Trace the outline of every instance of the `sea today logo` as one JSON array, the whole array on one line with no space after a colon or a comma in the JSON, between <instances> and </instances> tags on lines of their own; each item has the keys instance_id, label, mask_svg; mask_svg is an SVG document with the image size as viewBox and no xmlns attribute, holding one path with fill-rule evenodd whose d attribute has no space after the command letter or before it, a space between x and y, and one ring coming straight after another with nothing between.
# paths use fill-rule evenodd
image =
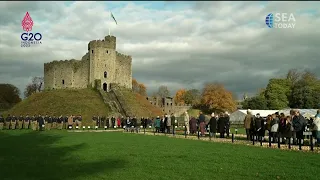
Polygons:
<instances>
[{"instance_id":1,"label":"sea today logo","mask_svg":"<svg viewBox=\"0 0 320 180\"><path fill-rule=\"evenodd\" d=\"M295 28L296 22L294 15L291 13L270 13L266 16L265 21L266 25L270 28L285 29Z\"/></svg>"},{"instance_id":2,"label":"sea today logo","mask_svg":"<svg viewBox=\"0 0 320 180\"><path fill-rule=\"evenodd\" d=\"M21 34L21 47L30 47L35 45L42 44L41 40L42 38L42 37L41 33L32 33L31 31L34 24L34 23L29 13L27 11L26 14L22 21L22 27L25 32Z\"/></svg>"}]
</instances>

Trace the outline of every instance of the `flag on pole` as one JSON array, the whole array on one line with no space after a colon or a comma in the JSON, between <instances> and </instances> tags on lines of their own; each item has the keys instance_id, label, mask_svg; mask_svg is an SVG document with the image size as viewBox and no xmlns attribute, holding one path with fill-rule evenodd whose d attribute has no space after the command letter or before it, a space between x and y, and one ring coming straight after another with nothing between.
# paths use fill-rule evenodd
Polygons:
<instances>
[{"instance_id":1,"label":"flag on pole","mask_svg":"<svg viewBox=\"0 0 320 180\"><path fill-rule=\"evenodd\" d=\"M117 22L115 18L112 13L111 11L111 16L117 25Z\"/></svg>"}]
</instances>

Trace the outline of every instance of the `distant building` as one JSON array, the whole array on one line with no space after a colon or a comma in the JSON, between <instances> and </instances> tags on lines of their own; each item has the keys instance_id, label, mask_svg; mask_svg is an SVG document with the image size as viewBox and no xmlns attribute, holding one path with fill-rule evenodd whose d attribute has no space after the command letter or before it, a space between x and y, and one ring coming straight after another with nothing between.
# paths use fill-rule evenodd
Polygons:
<instances>
[{"instance_id":1,"label":"distant building","mask_svg":"<svg viewBox=\"0 0 320 180\"><path fill-rule=\"evenodd\" d=\"M174 98L170 97L160 98L162 97L146 97L147 100L153 105L162 109L162 112L168 114L174 113L174 115L179 116L184 112L192 107L193 106L189 105L180 106L175 103Z\"/></svg>"}]
</instances>

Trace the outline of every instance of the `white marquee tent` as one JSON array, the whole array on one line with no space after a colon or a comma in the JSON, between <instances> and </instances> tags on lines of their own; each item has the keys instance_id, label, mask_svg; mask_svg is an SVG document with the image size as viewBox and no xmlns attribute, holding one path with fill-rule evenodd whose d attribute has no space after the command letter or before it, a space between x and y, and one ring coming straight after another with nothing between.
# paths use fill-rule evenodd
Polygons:
<instances>
[{"instance_id":1,"label":"white marquee tent","mask_svg":"<svg viewBox=\"0 0 320 180\"><path fill-rule=\"evenodd\" d=\"M247 110L238 110L230 114L230 122L232 123L236 123L243 124L244 119L247 114ZM259 113L261 117L266 117L271 114L273 114L279 111L280 110L251 110L253 115L257 115L255 114Z\"/></svg>"},{"instance_id":2,"label":"white marquee tent","mask_svg":"<svg viewBox=\"0 0 320 180\"><path fill-rule=\"evenodd\" d=\"M307 118L314 117L316 115L317 111L317 109L299 109L299 110L302 116L303 115L305 117L309 117ZM290 115L290 110L292 109L282 109L284 110L280 110L279 113L280 115L280 113L284 113L286 115Z\"/></svg>"}]
</instances>

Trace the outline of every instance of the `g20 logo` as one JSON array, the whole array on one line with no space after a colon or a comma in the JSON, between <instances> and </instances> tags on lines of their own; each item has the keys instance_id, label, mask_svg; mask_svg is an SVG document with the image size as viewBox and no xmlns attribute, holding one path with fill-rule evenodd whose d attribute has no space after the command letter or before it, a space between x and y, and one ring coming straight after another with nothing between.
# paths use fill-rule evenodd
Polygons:
<instances>
[{"instance_id":1,"label":"g20 logo","mask_svg":"<svg viewBox=\"0 0 320 180\"><path fill-rule=\"evenodd\" d=\"M21 36L21 40L24 41L40 41L42 39L42 35L39 33L34 33L36 34L30 33L22 33Z\"/></svg>"}]
</instances>

